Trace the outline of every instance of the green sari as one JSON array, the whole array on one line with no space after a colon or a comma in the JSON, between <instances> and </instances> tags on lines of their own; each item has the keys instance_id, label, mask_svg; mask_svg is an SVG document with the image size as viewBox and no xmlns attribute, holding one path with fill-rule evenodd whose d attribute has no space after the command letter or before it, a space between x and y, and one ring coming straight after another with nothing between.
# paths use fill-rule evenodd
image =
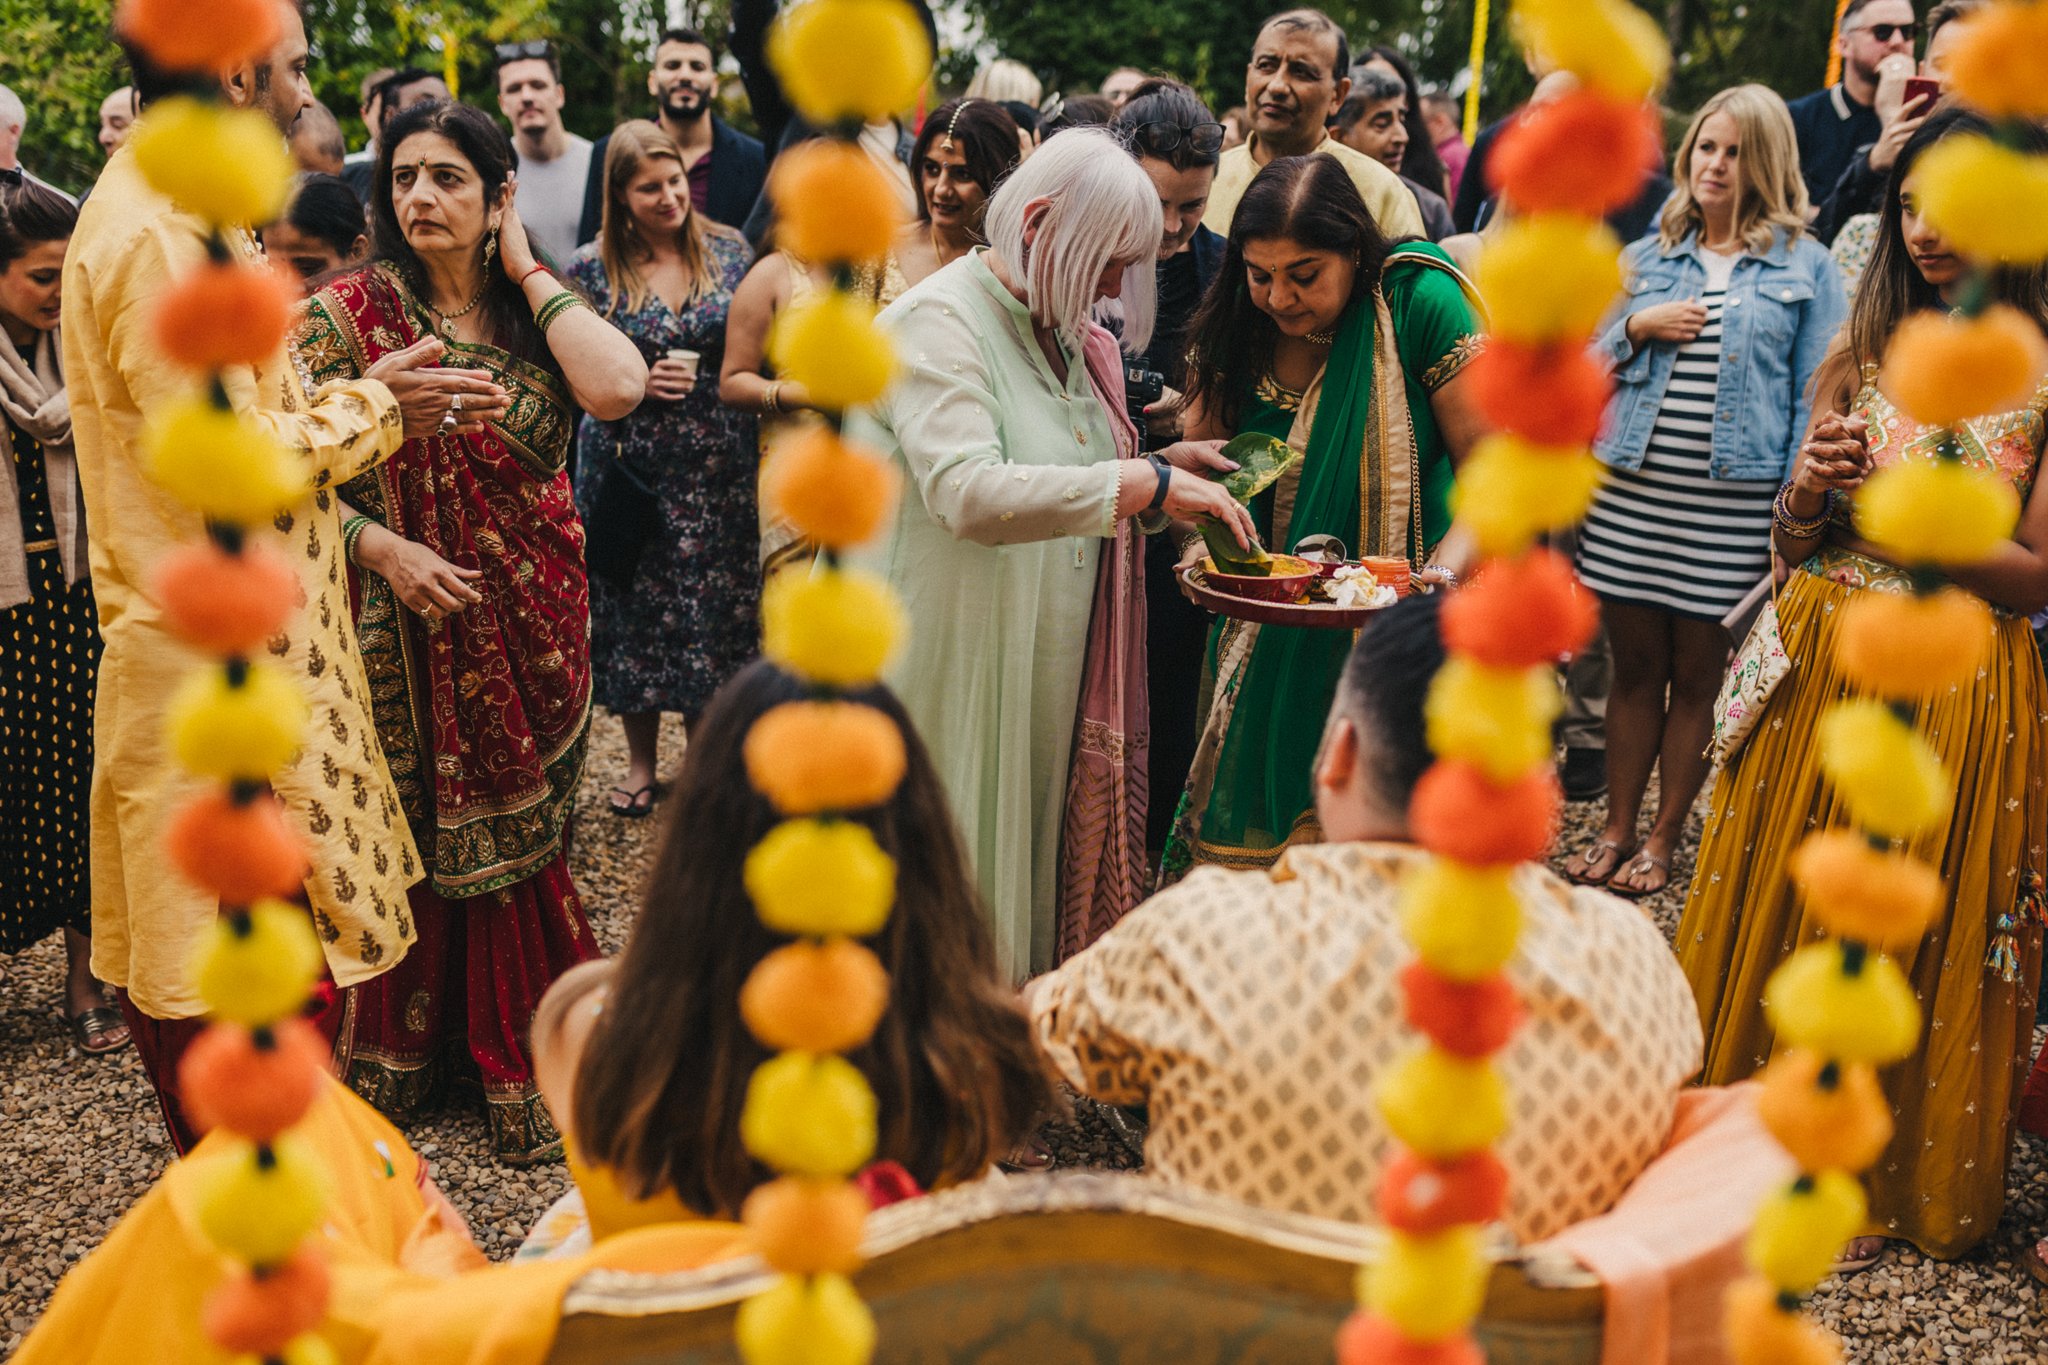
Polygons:
<instances>
[{"instance_id":1,"label":"green sari","mask_svg":"<svg viewBox=\"0 0 2048 1365\"><path fill-rule=\"evenodd\" d=\"M1411 242L1390 255L1379 289L1345 313L1323 373L1299 396L1280 388L1267 376L1250 382L1240 424L1303 449L1304 458L1251 508L1267 546L1290 551L1309 535L1334 535L1357 556L1402 556L1421 566L1450 528L1451 462L1430 406L1430 395L1453 379L1480 349L1480 322L1468 283L1437 247ZM1246 869L1271 866L1289 844L1321 841L1312 796L1312 766L1331 702L1355 636L1338 630L1260 626L1220 617L1211 631L1209 676L1214 679L1194 765L1166 852L1163 877L1171 881L1199 862Z\"/></svg>"}]
</instances>

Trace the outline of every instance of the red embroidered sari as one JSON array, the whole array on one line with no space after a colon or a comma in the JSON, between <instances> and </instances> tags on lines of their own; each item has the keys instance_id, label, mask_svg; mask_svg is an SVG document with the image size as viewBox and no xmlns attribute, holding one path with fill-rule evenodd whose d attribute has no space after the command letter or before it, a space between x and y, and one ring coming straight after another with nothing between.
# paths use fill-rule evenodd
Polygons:
<instances>
[{"instance_id":1,"label":"red embroidered sari","mask_svg":"<svg viewBox=\"0 0 2048 1365\"><path fill-rule=\"evenodd\" d=\"M526 1039L533 1008L557 975L598 952L566 864L565 828L582 770L590 714L589 603L581 530L565 468L575 411L560 378L494 347L449 343L449 363L488 371L513 397L508 415L481 434L409 440L390 460L341 489L347 503L458 566L481 570L482 600L433 628L401 604L383 579L350 566L351 594L377 731L429 874L409 895L420 938L397 967L357 989L352 1085L388 1112L404 1116L430 1100L447 1070L481 1074L497 1154L513 1161L553 1156L560 1139L534 1087ZM294 342L310 384L361 376L375 361L430 334L428 317L405 283L386 267L373 265L331 283L310 301Z\"/></svg>"}]
</instances>

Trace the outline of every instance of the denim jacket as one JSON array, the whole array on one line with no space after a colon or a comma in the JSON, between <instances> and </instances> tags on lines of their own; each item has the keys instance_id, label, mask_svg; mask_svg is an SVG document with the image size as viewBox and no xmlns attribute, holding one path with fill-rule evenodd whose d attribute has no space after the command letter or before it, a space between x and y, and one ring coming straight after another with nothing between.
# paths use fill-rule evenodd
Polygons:
<instances>
[{"instance_id":1,"label":"denim jacket","mask_svg":"<svg viewBox=\"0 0 2048 1365\"><path fill-rule=\"evenodd\" d=\"M1712 478L1734 480L1781 480L1788 474L1808 423L1811 377L1847 316L1846 290L1830 253L1808 234L1788 246L1782 229L1765 255L1746 254L1735 263L1724 303L1722 352L1709 468ZM1695 234L1668 251L1653 234L1634 243L1624 252L1625 295L1595 347L1616 381L1616 394L1595 452L1615 468L1639 469L1674 369L1678 345L1664 341L1633 348L1624 331L1629 316L1651 305L1701 297L1707 274Z\"/></svg>"}]
</instances>

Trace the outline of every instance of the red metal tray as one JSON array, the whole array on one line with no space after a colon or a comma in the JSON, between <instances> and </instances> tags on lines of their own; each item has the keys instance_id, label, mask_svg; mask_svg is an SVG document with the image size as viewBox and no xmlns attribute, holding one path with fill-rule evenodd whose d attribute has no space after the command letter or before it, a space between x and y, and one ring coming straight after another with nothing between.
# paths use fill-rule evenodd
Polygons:
<instances>
[{"instance_id":1,"label":"red metal tray","mask_svg":"<svg viewBox=\"0 0 2048 1365\"><path fill-rule=\"evenodd\" d=\"M1341 607L1329 604L1290 604L1256 601L1220 591L1210 585L1198 564L1184 571L1184 581L1194 599L1206 610L1256 624L1351 630L1360 630L1380 607Z\"/></svg>"}]
</instances>

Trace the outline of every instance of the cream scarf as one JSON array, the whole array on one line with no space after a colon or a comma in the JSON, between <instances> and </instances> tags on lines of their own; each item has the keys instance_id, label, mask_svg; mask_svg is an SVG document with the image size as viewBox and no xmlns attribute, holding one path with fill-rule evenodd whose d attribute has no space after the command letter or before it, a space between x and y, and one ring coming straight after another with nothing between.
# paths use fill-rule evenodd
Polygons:
<instances>
[{"instance_id":1,"label":"cream scarf","mask_svg":"<svg viewBox=\"0 0 2048 1365\"><path fill-rule=\"evenodd\" d=\"M58 334L54 329L37 337L32 364L24 361L11 344L0 343L0 409L9 421L41 445L56 540L66 582L76 584L87 568L85 525L73 450L70 405L60 372ZM14 458L0 459L0 609L12 608L31 599Z\"/></svg>"}]
</instances>

